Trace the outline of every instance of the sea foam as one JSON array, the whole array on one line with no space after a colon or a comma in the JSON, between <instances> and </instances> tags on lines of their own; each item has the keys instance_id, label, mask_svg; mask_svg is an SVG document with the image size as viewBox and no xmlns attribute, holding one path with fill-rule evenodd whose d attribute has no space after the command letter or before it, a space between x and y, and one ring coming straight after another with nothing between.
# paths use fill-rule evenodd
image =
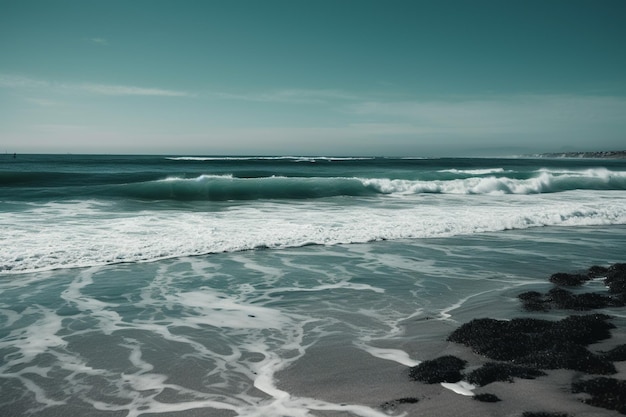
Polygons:
<instances>
[{"instance_id":1,"label":"sea foam","mask_svg":"<svg viewBox=\"0 0 626 417\"><path fill-rule=\"evenodd\" d=\"M406 199L379 202L369 205L339 205L314 201L286 205L269 201L262 204L216 207L209 211L180 211L146 208L140 211L119 212L103 202L52 203L32 206L29 210L5 214L5 218L12 226L0 238L0 243L5 248L0 254L0 273L14 273L127 262L142 262L175 257L266 248L283 248L310 245L328 245L398 239L439 237L546 226L569 226L626 224L626 197L599 191L570 191L569 193L547 194L530 200L524 195L511 195L504 201L498 195L473 199L453 194L431 199Z\"/></svg>"},{"instance_id":2,"label":"sea foam","mask_svg":"<svg viewBox=\"0 0 626 417\"><path fill-rule=\"evenodd\" d=\"M423 180L419 179L344 177L299 177L275 175L249 178L235 176L231 174L204 174L193 177L170 176L157 180L105 185L95 187L87 192L94 198L119 197L152 201L174 200L187 201L292 200L315 199L334 197L355 197L385 195L399 196L429 194L488 195L556 193L580 189L593 190L626 190L626 172L612 171L604 169L593 169L582 171L562 171L540 170L528 178L494 174L501 173L500 169L462 171L471 175L462 175L458 178Z\"/></svg>"}]
</instances>

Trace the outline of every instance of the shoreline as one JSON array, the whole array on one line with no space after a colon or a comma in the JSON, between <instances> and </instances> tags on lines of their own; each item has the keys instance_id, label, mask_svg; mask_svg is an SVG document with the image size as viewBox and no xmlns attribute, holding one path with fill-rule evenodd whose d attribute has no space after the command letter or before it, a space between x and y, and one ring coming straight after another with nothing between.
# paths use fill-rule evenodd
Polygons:
<instances>
[{"instance_id":1,"label":"shoreline","mask_svg":"<svg viewBox=\"0 0 626 417\"><path fill-rule=\"evenodd\" d=\"M575 389L591 381L607 378L626 383L626 317L621 315L605 321L615 326L608 337L599 337L591 343L580 343L593 355L601 355L611 350L622 350L621 357L612 359L616 371L601 372L585 371L586 364L538 367L537 371L544 374L530 378L514 376L481 384L469 385L467 379L493 360L468 346L446 338L423 343L411 343L409 339L406 345L398 348L415 356L415 349L420 348L419 356L426 359L419 365L411 367L392 357L393 363L376 357L354 346L344 346L339 340L333 345L322 347L312 347L302 359L277 374L278 386L295 395L339 403L361 404L389 415L417 416L434 415L445 417L471 416L552 417L595 417L618 416L626 414L626 404L618 410L590 404L591 394ZM447 381L441 366L431 372L435 379L428 381L413 377L414 370L443 357L454 357L465 363L460 370L463 374L460 382L456 377ZM546 320L556 325L570 321L574 316L601 317L594 309L577 310L554 308L565 314L562 320ZM543 322L541 311L535 315L529 307L521 320ZM619 291L613 291L615 298L625 298L626 293L621 286ZM621 264L624 268L620 278L626 284L626 264ZM573 290L572 286L562 286L553 281L555 288ZM558 350L552 354L538 353L540 362L543 355L560 355ZM514 363L519 361L499 360L499 364ZM455 333L467 325L466 323L449 334ZM573 327L566 334L577 333ZM342 414L319 414L334 417ZM578 328L585 330L590 326L582 325ZM520 307L525 302L520 296ZM502 346L502 352L509 347Z\"/></svg>"},{"instance_id":2,"label":"shoreline","mask_svg":"<svg viewBox=\"0 0 626 417\"><path fill-rule=\"evenodd\" d=\"M532 157L543 158L578 158L601 159L626 159L626 150L621 151L601 151L579 152L557 152L547 153L533 154Z\"/></svg>"},{"instance_id":3,"label":"shoreline","mask_svg":"<svg viewBox=\"0 0 626 417\"><path fill-rule=\"evenodd\" d=\"M327 401L338 404L361 404L389 415L410 417L427 416L450 417L501 416L521 417L525 413L560 413L553 416L588 417L617 417L623 415L616 411L585 404L582 400L590 396L571 393L571 383L582 379L582 374L577 371L561 369L546 371L547 375L532 379L514 378L513 382L497 381L472 390L474 394L490 394L500 398L499 402L480 402L469 396L456 393L438 383L430 384L410 380L408 367L373 357L355 348L334 346L332 359L325 355L326 349L315 350L311 358L302 358L293 369L279 372L277 386L293 395ZM440 355L453 355L468 361L467 371L474 370L485 364L485 359L475 354L468 348L451 343L441 345ZM618 367L618 373L610 377L626 380L626 363L622 362ZM626 343L626 332L613 333L612 341ZM333 416L346 416L340 412L320 414L314 409L314 415ZM291 382L287 384L280 380L287 375ZM338 353L338 359L333 356Z\"/></svg>"}]
</instances>

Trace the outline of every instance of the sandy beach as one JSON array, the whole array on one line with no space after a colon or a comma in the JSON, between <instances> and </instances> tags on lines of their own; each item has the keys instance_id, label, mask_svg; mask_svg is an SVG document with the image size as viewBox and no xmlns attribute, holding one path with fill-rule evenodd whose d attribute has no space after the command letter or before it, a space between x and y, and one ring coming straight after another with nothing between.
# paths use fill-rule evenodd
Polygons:
<instances>
[{"instance_id":1,"label":"sandy beach","mask_svg":"<svg viewBox=\"0 0 626 417\"><path fill-rule=\"evenodd\" d=\"M619 315L598 315L583 305L570 306L578 311L559 309L561 320L537 320L525 305L520 317L535 326L547 324L555 326L576 323L583 327L548 331L543 338L562 331L572 332L564 336L565 340L579 339L582 333L589 334L594 343L582 342L578 345L584 354L575 358L573 345L563 345L557 341L546 343L552 350L539 353L539 362L548 363L534 370L538 375L521 375L478 383L475 371L484 370L492 364L518 366L529 360L522 357L513 360L495 361L475 351L492 342L482 340L478 324L468 328L471 323L463 325L469 338L476 338L478 345L473 349L458 342L459 336L443 336L452 326L449 322L438 320L411 320L406 328L422 337L407 337L405 344L396 349L383 347L384 355L375 350L367 352L357 348L340 336L326 341L326 345L311 348L303 358L277 375L278 386L293 395L314 398L337 404L361 404L389 415L416 416L509 416L514 417L617 416L626 413L623 389L598 389L608 397L598 400L601 404L589 404L591 391L579 388L591 380L597 381L609 379L623 385L626 378L626 357L623 352L626 345L626 317L622 314L623 294L605 295L604 289L597 294L591 291L571 293L573 285L568 287L557 285L553 289L569 294L578 302L592 298L594 294L608 303L617 303ZM502 346L495 346L496 352L487 356L505 357L520 348L506 343L523 345L528 334L535 337L543 331L536 328L519 333L519 341L508 339L504 334ZM617 264L610 268L607 276L620 278L601 278L611 283L610 292L622 291L625 280L624 265ZM452 356L465 365L459 365L462 376L456 378L445 373L443 362L433 361ZM572 274L552 274L550 281L579 278L584 282L592 281L592 267L589 277L582 273ZM621 352L607 363L595 362L609 352ZM351 415L335 411L319 411L322 416L338 416ZM425 361L419 366L414 366L407 357L422 357ZM421 367L430 361L435 371L424 371ZM544 358L540 355L561 355L563 359ZM516 317L511 321L494 321L509 324L515 322ZM603 328L610 328L609 333L602 335ZM423 335L430 335L427 341ZM418 376L416 369L423 373Z\"/></svg>"},{"instance_id":2,"label":"sandy beach","mask_svg":"<svg viewBox=\"0 0 626 417\"><path fill-rule=\"evenodd\" d=\"M512 382L495 382L473 389L474 394L494 394L502 401L492 403L477 401L474 397L458 394L440 384L427 384L410 380L408 373L408 367L391 361L375 358L356 348L340 344L323 348L314 348L293 366L278 374L279 387L297 396L314 398L340 404L363 404L389 415L458 417L491 416L521 417L525 412L561 413L565 415L581 417L603 417L624 415L615 411L588 405L582 402L588 395L571 393L571 383L594 376L571 370L546 370L547 375L532 380L517 378ZM451 342L432 343L427 350L440 351L436 356L453 355L468 361L466 372L477 368L486 362L485 358L472 353L470 349ZM626 342L626 333L623 328L612 332L613 336L610 340L591 346L591 350L603 351ZM626 379L626 362L615 362L618 373L610 377L622 380ZM314 411L314 415L333 417L353 415L336 411ZM402 399L418 399L415 403L403 403Z\"/></svg>"}]
</instances>

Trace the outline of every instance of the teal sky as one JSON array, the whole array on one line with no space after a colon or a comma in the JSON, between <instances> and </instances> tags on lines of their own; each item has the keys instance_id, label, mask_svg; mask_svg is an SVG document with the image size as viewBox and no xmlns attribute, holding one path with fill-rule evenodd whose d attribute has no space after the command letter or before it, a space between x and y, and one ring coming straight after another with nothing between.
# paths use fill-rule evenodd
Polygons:
<instances>
[{"instance_id":1,"label":"teal sky","mask_svg":"<svg viewBox=\"0 0 626 417\"><path fill-rule=\"evenodd\" d=\"M610 150L626 148L626 0L468 0L380 1L358 0L255 0L245 1L75 0L0 0L0 151L24 153L126 153L450 156L501 155L568 150Z\"/></svg>"}]
</instances>

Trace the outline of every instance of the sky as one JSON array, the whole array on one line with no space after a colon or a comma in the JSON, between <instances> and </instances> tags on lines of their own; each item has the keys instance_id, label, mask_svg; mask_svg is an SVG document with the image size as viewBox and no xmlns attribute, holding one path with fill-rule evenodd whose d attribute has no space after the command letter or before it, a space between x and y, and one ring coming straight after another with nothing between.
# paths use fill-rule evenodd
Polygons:
<instances>
[{"instance_id":1,"label":"sky","mask_svg":"<svg viewBox=\"0 0 626 417\"><path fill-rule=\"evenodd\" d=\"M0 152L219 155L491 156L547 152L626 149L626 0L247 0L0 0Z\"/></svg>"}]
</instances>

